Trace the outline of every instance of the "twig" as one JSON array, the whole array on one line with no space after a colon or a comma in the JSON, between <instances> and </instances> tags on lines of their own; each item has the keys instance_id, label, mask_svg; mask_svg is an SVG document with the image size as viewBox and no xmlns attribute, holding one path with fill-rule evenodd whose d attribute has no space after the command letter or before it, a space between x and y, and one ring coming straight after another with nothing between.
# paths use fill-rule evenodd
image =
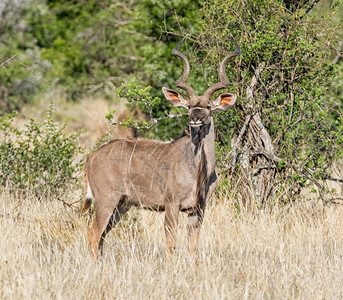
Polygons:
<instances>
[{"instance_id":1,"label":"twig","mask_svg":"<svg viewBox=\"0 0 343 300\"><path fill-rule=\"evenodd\" d=\"M15 59L13 60L24 67L34 75L39 77L45 81L45 82L51 86L53 85L52 83L45 78L42 74L35 71L29 66Z\"/></svg>"},{"instance_id":2,"label":"twig","mask_svg":"<svg viewBox=\"0 0 343 300\"><path fill-rule=\"evenodd\" d=\"M335 204L342 204L340 203L335 202L336 200L343 201L343 198L337 197L336 198L332 198L327 201Z\"/></svg>"},{"instance_id":3,"label":"twig","mask_svg":"<svg viewBox=\"0 0 343 300\"><path fill-rule=\"evenodd\" d=\"M337 49L335 49L332 47L336 53L336 55L333 61L332 60L332 64L336 64L340 58L343 58L343 52L341 52L342 47L343 45L343 41L340 41L338 46Z\"/></svg>"},{"instance_id":4,"label":"twig","mask_svg":"<svg viewBox=\"0 0 343 300\"><path fill-rule=\"evenodd\" d=\"M48 186L55 186L60 182L72 180L78 180L76 179L78 178L74 177L65 178L67 177L62 177L51 181L45 182L38 185L34 188L33 189L32 191L35 192L44 187ZM31 190L30 188L29 190Z\"/></svg>"},{"instance_id":5,"label":"twig","mask_svg":"<svg viewBox=\"0 0 343 300\"><path fill-rule=\"evenodd\" d=\"M29 66L15 59L15 58L17 55L18 54L14 54L13 56L7 59L3 62L0 64L0 68L1 67L10 62L10 61L14 61L19 64L26 68L28 70L33 74L41 78L47 83L51 86L53 84L47 80L42 74L38 73L35 71Z\"/></svg>"},{"instance_id":6,"label":"twig","mask_svg":"<svg viewBox=\"0 0 343 300\"><path fill-rule=\"evenodd\" d=\"M188 113L185 113L181 114L176 114L178 115L171 114L163 117L157 118L152 118L150 122L153 122L149 125L145 126L140 126L124 123L126 122L116 121L115 121L111 119L108 121L113 125L119 125L130 128L138 130L148 130L152 128L157 125L158 122L161 121L168 119L175 118L180 118L188 115Z\"/></svg>"},{"instance_id":7,"label":"twig","mask_svg":"<svg viewBox=\"0 0 343 300\"><path fill-rule=\"evenodd\" d=\"M265 65L265 62L261 62L258 67L255 71L255 73L253 77L252 78L250 85L248 85L246 93L246 99L248 100L252 98L253 98L253 90L259 79L260 74L263 69Z\"/></svg>"},{"instance_id":8,"label":"twig","mask_svg":"<svg viewBox=\"0 0 343 300\"><path fill-rule=\"evenodd\" d=\"M276 169L277 167L278 166L268 164L264 164L262 165L258 165L254 167L253 172L252 171L253 176L256 176L261 170L266 169Z\"/></svg>"},{"instance_id":9,"label":"twig","mask_svg":"<svg viewBox=\"0 0 343 300\"><path fill-rule=\"evenodd\" d=\"M31 191L29 188L25 189L13 188L1 187L0 190L0 192L7 191L12 192L10 191L22 192L26 192Z\"/></svg>"},{"instance_id":10,"label":"twig","mask_svg":"<svg viewBox=\"0 0 343 300\"><path fill-rule=\"evenodd\" d=\"M259 155L263 155L270 160L277 162L280 162L281 160L280 158L276 156L272 153L268 153L267 151L260 150L262 151L251 151L250 154Z\"/></svg>"},{"instance_id":11,"label":"twig","mask_svg":"<svg viewBox=\"0 0 343 300\"><path fill-rule=\"evenodd\" d=\"M343 183L343 178L337 178L325 175L324 175L320 177L320 179L325 180L334 181L338 182Z\"/></svg>"},{"instance_id":12,"label":"twig","mask_svg":"<svg viewBox=\"0 0 343 300\"><path fill-rule=\"evenodd\" d=\"M232 149L227 156L226 159L226 161L231 154L232 154L233 159L232 163L232 167L234 168L236 164L237 154L237 147L246 130L248 124L251 118L251 114L248 114L246 117L245 121L241 130L235 143L232 147Z\"/></svg>"},{"instance_id":13,"label":"twig","mask_svg":"<svg viewBox=\"0 0 343 300\"><path fill-rule=\"evenodd\" d=\"M12 60L14 60L14 59L17 55L18 54L14 54L13 56L7 59L3 62L0 64L0 68L1 67L7 63L8 63Z\"/></svg>"},{"instance_id":14,"label":"twig","mask_svg":"<svg viewBox=\"0 0 343 300\"><path fill-rule=\"evenodd\" d=\"M78 200L71 203L69 203L60 198L57 198L55 199L63 203L63 205L70 207L71 207L75 204L81 202Z\"/></svg>"},{"instance_id":15,"label":"twig","mask_svg":"<svg viewBox=\"0 0 343 300\"><path fill-rule=\"evenodd\" d=\"M289 119L288 123L290 124L292 119L294 106L294 96L293 91L292 89L290 93L291 99L291 110L289 115Z\"/></svg>"}]
</instances>

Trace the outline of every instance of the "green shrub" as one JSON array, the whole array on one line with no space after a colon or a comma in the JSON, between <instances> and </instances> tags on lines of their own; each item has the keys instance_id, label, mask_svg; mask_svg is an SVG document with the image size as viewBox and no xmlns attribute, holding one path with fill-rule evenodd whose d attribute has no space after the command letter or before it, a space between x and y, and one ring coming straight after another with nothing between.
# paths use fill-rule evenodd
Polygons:
<instances>
[{"instance_id":1,"label":"green shrub","mask_svg":"<svg viewBox=\"0 0 343 300\"><path fill-rule=\"evenodd\" d=\"M70 182L75 179L75 175L80 172L81 166L81 162L76 160L75 156L81 153L82 149L77 144L77 140L82 133L81 131L67 136L64 132L66 124L59 128L53 120L53 115L54 109L52 104L47 112L46 118L41 125L32 119L26 124L24 129L18 129L13 124L13 120L17 115L17 111L0 117L0 128L1 132L0 139L0 184L3 188L11 190L28 191L32 191L39 195L43 195L48 192L58 194L63 191Z\"/></svg>"}]
</instances>

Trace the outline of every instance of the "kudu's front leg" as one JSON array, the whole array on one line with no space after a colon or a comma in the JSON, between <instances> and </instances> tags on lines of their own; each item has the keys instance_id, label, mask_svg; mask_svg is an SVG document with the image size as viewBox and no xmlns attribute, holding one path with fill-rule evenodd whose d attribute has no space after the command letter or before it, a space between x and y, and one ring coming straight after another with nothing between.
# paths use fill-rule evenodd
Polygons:
<instances>
[{"instance_id":1,"label":"kudu's front leg","mask_svg":"<svg viewBox=\"0 0 343 300\"><path fill-rule=\"evenodd\" d=\"M179 206L172 203L167 203L165 207L165 223L164 221L166 238L167 247L169 251L169 257L170 259L173 254L175 249L176 239L176 234L178 222L179 212Z\"/></svg>"},{"instance_id":2,"label":"kudu's front leg","mask_svg":"<svg viewBox=\"0 0 343 300\"><path fill-rule=\"evenodd\" d=\"M201 227L203 219L204 210L198 209L196 211L188 214L188 225L187 223L188 230L189 250L190 253L194 253L197 249L197 246Z\"/></svg>"}]
</instances>

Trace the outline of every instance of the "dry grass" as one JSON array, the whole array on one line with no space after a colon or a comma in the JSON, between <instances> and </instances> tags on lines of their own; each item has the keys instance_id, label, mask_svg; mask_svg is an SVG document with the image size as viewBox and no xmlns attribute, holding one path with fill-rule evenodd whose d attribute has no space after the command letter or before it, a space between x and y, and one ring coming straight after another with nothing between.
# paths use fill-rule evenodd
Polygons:
<instances>
[{"instance_id":1,"label":"dry grass","mask_svg":"<svg viewBox=\"0 0 343 300\"><path fill-rule=\"evenodd\" d=\"M64 132L68 133L74 133L80 130L87 130L82 135L80 139L80 144L88 149L90 149L96 145L103 136L104 134L108 133L113 138L117 137L117 128L109 123L105 116L110 111L116 110L118 114L126 109L124 103L115 100L111 101L107 101L101 98L86 98L76 102L70 102L62 95L53 95L55 112L54 113L54 120L59 123L60 126L68 121L68 125ZM15 125L19 128L23 128L24 126L30 118L40 122L46 118L46 113L50 105L51 98L43 98L36 101L34 104L30 104L23 108L15 121Z\"/></svg>"},{"instance_id":2,"label":"dry grass","mask_svg":"<svg viewBox=\"0 0 343 300\"><path fill-rule=\"evenodd\" d=\"M235 215L230 200L214 201L208 208L202 230L198 255L192 257L187 253L185 229L185 216L181 218L177 251L171 262L166 261L163 227L163 214L145 211L131 210L128 215L107 237L104 256L97 264L91 261L88 248L87 236L92 216L80 216L76 209L66 207L60 202L39 202L33 197L22 198L4 193L0 197L0 234L2 238L0 245L0 299L7 299L281 299L341 299L343 295L343 225L342 210L339 206L335 211L323 214L322 208L298 206L269 213ZM81 196L76 191L73 200Z\"/></svg>"}]
</instances>

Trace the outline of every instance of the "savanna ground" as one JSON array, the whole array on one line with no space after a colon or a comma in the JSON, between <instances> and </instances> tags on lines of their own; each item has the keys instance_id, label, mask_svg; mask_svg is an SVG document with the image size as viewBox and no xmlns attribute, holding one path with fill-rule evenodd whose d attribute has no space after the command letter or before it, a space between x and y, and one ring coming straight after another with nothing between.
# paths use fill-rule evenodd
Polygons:
<instances>
[{"instance_id":1,"label":"savanna ground","mask_svg":"<svg viewBox=\"0 0 343 300\"><path fill-rule=\"evenodd\" d=\"M171 262L167 260L163 228L163 214L132 209L119 225L106 238L104 257L97 262L90 260L87 237L92 214L81 216L79 212L80 202L71 208L58 201L40 200L32 196L23 197L3 193L1 197L0 232L2 239L0 246L0 299L233 299L341 299L343 295L343 228L342 207L326 210L319 204L315 205L308 203L253 214L245 212L238 214L232 206L233 201L230 197L214 198L207 211L201 234L198 253L192 257L187 253L186 216L181 216L177 250ZM80 199L82 191L75 191L70 199L72 202Z\"/></svg>"},{"instance_id":2,"label":"savanna ground","mask_svg":"<svg viewBox=\"0 0 343 300\"><path fill-rule=\"evenodd\" d=\"M192 256L187 251L186 216L181 214L176 253L170 262L167 258L163 225L164 214L132 209L106 238L104 255L97 263L91 260L88 244L88 233L92 220L94 209L85 215L80 214L83 192L82 187L78 187L63 198L71 207L61 201L53 200L48 196L40 200L34 196L4 192L0 194L0 235L2 239L0 246L0 299L7 299L298 299L341 299L343 295L343 210L341 206L324 207L321 202L305 201L269 211L237 212L234 196L224 190L215 194L207 210L200 238L198 253ZM72 129L89 128L81 142L89 147L94 146L96 139L109 129L102 115L108 108L105 101L91 101L81 107L65 108L66 102L56 103L56 114L61 113L61 121L70 118ZM37 111L34 107L25 111L26 118ZM73 111L73 118L62 114L63 111Z\"/></svg>"}]
</instances>

